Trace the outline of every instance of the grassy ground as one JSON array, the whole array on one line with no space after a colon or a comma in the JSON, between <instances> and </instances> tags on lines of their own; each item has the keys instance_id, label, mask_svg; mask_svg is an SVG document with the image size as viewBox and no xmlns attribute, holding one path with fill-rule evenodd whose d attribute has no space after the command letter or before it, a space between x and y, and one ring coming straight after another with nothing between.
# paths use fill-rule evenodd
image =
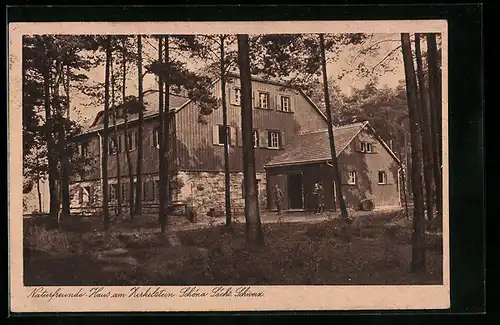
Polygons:
<instances>
[{"instance_id":1,"label":"grassy ground","mask_svg":"<svg viewBox=\"0 0 500 325\"><path fill-rule=\"evenodd\" d=\"M25 237L25 285L139 285L266 284L296 285L307 284L442 284L442 254L441 237L429 237L427 241L427 272L419 274L410 273L411 252L409 224L392 212L384 215L373 213L357 219L350 232L345 231L342 220L335 219L313 222L277 222L264 224L265 246L259 249L246 247L243 222L235 222L233 231L227 231L225 227L216 225L196 229L179 227L174 236L158 234L152 227L133 225L117 227L109 235L99 231L85 232L63 232L35 227ZM103 256L110 249L121 256L108 258ZM180 240L179 246L172 238Z\"/></svg>"}]
</instances>

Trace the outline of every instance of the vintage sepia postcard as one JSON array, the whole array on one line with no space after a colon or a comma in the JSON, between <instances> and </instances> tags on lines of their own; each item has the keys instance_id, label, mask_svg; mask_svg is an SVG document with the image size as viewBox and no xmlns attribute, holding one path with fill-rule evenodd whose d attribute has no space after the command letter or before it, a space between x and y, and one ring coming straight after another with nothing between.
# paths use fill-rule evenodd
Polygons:
<instances>
[{"instance_id":1,"label":"vintage sepia postcard","mask_svg":"<svg viewBox=\"0 0 500 325\"><path fill-rule=\"evenodd\" d=\"M450 304L447 102L447 21L402 21L116 22L13 23L9 25L9 158L9 259L11 312L70 312L371 310L448 309Z\"/></svg>"}]
</instances>

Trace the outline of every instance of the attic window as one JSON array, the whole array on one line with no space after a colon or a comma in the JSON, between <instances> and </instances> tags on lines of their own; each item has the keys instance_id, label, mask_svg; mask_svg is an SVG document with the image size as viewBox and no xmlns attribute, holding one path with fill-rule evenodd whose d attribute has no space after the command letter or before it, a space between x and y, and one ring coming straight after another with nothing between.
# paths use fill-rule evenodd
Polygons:
<instances>
[{"instance_id":1,"label":"attic window","mask_svg":"<svg viewBox=\"0 0 500 325\"><path fill-rule=\"evenodd\" d=\"M372 152L372 144L368 142L361 142L361 152L370 153Z\"/></svg>"},{"instance_id":2,"label":"attic window","mask_svg":"<svg viewBox=\"0 0 500 325\"><path fill-rule=\"evenodd\" d=\"M348 178L347 183L350 185L356 185L357 181L356 172L354 171L349 171L348 174Z\"/></svg>"}]
</instances>

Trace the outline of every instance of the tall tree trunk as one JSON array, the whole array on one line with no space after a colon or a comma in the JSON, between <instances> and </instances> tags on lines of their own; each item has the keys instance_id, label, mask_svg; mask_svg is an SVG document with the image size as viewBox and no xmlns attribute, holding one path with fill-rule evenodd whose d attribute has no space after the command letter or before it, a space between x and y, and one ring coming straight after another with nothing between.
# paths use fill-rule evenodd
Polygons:
<instances>
[{"instance_id":1,"label":"tall tree trunk","mask_svg":"<svg viewBox=\"0 0 500 325\"><path fill-rule=\"evenodd\" d=\"M115 154L117 173L117 213L120 217L122 213L122 193L121 170L120 156L121 152L121 143L120 139L118 135L117 120L117 114L115 98L115 75L113 65L113 58L111 57L110 67L111 73L111 106L113 110L112 115L113 113L113 135L116 147L116 154Z\"/></svg>"},{"instance_id":2,"label":"tall tree trunk","mask_svg":"<svg viewBox=\"0 0 500 325\"><path fill-rule=\"evenodd\" d=\"M433 196L434 194L432 189L433 185L433 171L432 140L432 136L430 122L430 116L425 85L420 43L421 38L419 33L415 33L415 52L417 68L417 72L419 95L419 115L420 119L422 142L424 173L426 208L428 221L433 219L433 213L434 203Z\"/></svg>"},{"instance_id":3,"label":"tall tree trunk","mask_svg":"<svg viewBox=\"0 0 500 325\"><path fill-rule=\"evenodd\" d=\"M59 203L57 185L57 154L55 150L53 134L53 121L51 105L51 95L50 91L51 79L50 75L51 65L47 57L44 56L43 78L44 90L45 127L45 135L47 144L48 156L48 172L49 194L50 202L49 213L53 219L57 219L58 217Z\"/></svg>"},{"instance_id":4,"label":"tall tree trunk","mask_svg":"<svg viewBox=\"0 0 500 325\"><path fill-rule=\"evenodd\" d=\"M434 164L433 165L436 195L436 203L438 212L438 216L442 216L442 160L441 156L442 152L441 144L442 139L441 124L441 84L437 54L436 34L427 34L427 46L428 68L428 83L429 87L428 92L429 96L431 121L431 127L433 135L432 140L432 148Z\"/></svg>"},{"instance_id":5,"label":"tall tree trunk","mask_svg":"<svg viewBox=\"0 0 500 325\"><path fill-rule=\"evenodd\" d=\"M262 231L257 195L257 188L254 147L253 142L252 97L252 89L250 69L249 53L248 34L238 35L238 56L240 73L241 93L241 117L242 129L243 151L243 166L245 197L246 236L248 244L259 246L264 244L264 239Z\"/></svg>"},{"instance_id":6,"label":"tall tree trunk","mask_svg":"<svg viewBox=\"0 0 500 325\"><path fill-rule=\"evenodd\" d=\"M225 36L221 34L220 39L220 67L221 89L222 109L223 125L225 137L224 138L224 164L225 186L225 204L226 226L231 226L231 206L230 183L229 154L229 147L227 130L228 130L227 104L226 99L226 77L225 54Z\"/></svg>"},{"instance_id":7,"label":"tall tree trunk","mask_svg":"<svg viewBox=\"0 0 500 325\"><path fill-rule=\"evenodd\" d=\"M164 159L165 154L164 153L165 149L164 144L164 118L165 120L164 111L164 81L162 77L158 76L159 98L159 127L158 131L159 153L159 217L159 221L161 232L165 232L166 208L166 193L165 188ZM163 38L159 36L158 45L158 61L163 63Z\"/></svg>"},{"instance_id":8,"label":"tall tree trunk","mask_svg":"<svg viewBox=\"0 0 500 325\"><path fill-rule=\"evenodd\" d=\"M425 242L424 238L425 226L425 221L423 209L423 196L421 162L422 164L421 153L421 147L420 126L418 114L418 99L417 82L413 62L410 39L409 33L402 33L401 37L403 57L405 72L408 103L410 124L411 147L412 169L412 182L414 211L413 216L412 249L412 263L411 267L412 271L420 271L425 270L426 266L425 255Z\"/></svg>"},{"instance_id":9,"label":"tall tree trunk","mask_svg":"<svg viewBox=\"0 0 500 325\"><path fill-rule=\"evenodd\" d=\"M36 157L36 176L37 190L38 204L39 208L38 210L41 214L42 212L42 198L40 186L40 179L39 162L38 157Z\"/></svg>"},{"instance_id":10,"label":"tall tree trunk","mask_svg":"<svg viewBox=\"0 0 500 325\"><path fill-rule=\"evenodd\" d=\"M128 168L129 184L129 214L131 219L133 219L134 211L134 182L133 165L130 153L130 149L128 139L129 134L128 129L128 107L126 103L126 80L127 72L126 49L126 41L124 37L122 40L122 55L123 59L122 66L123 77L122 82L122 99L123 103L124 131L124 146L126 157L127 164Z\"/></svg>"},{"instance_id":11,"label":"tall tree trunk","mask_svg":"<svg viewBox=\"0 0 500 325\"><path fill-rule=\"evenodd\" d=\"M62 60L58 59L56 61L56 73L53 85L53 105L56 112L57 130L57 151L59 156L60 166L60 185L61 213L59 217L59 221L62 225L70 219L70 203L69 180L69 158L67 153L66 122L64 116L64 111L69 110L69 101L63 109L62 105L60 93L61 80L64 88L65 87L64 66Z\"/></svg>"},{"instance_id":12,"label":"tall tree trunk","mask_svg":"<svg viewBox=\"0 0 500 325\"><path fill-rule=\"evenodd\" d=\"M138 98L140 105L138 123L138 132L137 155L136 178L137 176L136 192L135 209L134 214L138 215L142 214L142 171L143 149L143 121L144 117L143 106L143 87L142 64L142 36L138 34L137 44L138 60L137 64L138 76Z\"/></svg>"},{"instance_id":13,"label":"tall tree trunk","mask_svg":"<svg viewBox=\"0 0 500 325\"><path fill-rule=\"evenodd\" d=\"M341 211L341 215L344 219L348 219L348 214L342 191L340 179L340 174L335 147L335 141L333 131L332 113L331 111L329 94L327 73L326 70L326 62L324 40L324 35L320 33L319 37L320 41L320 48L322 64L322 69L324 90L325 106L326 113L329 139L333 170L335 188L336 188L337 199Z\"/></svg>"},{"instance_id":14,"label":"tall tree trunk","mask_svg":"<svg viewBox=\"0 0 500 325\"><path fill-rule=\"evenodd\" d=\"M163 162L163 171L164 181L162 185L163 189L165 193L165 212L161 224L161 231L163 234L166 230L168 222L167 209L168 205L170 201L170 173L169 169L170 157L170 147L171 149L170 140L170 100L169 102L170 94L170 75L167 75L167 77L164 81L165 85L164 112L163 125L163 154L162 158ZM169 38L170 37L166 36L164 41L165 51L165 62L168 66L170 63L170 57Z\"/></svg>"},{"instance_id":15,"label":"tall tree trunk","mask_svg":"<svg viewBox=\"0 0 500 325\"><path fill-rule=\"evenodd\" d=\"M103 195L103 215L104 227L105 231L108 231L110 227L109 206L109 199L108 176L108 162L109 142L108 138L109 118L109 103L110 81L110 67L112 54L111 43L111 36L107 36L106 43L106 55L105 74L104 105L104 117L103 140L103 154L102 165L103 187L102 191Z\"/></svg>"}]
</instances>

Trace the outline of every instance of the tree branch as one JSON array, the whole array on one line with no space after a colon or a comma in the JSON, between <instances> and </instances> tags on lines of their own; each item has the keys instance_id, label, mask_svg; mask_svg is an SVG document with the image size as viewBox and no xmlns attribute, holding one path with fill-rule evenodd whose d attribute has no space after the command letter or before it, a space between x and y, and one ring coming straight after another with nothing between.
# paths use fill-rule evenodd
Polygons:
<instances>
[{"instance_id":1,"label":"tree branch","mask_svg":"<svg viewBox=\"0 0 500 325\"><path fill-rule=\"evenodd\" d=\"M381 64L388 58L396 51L401 48L401 45L399 45L399 46L390 51L386 56L371 68L372 72L374 71L376 67L377 67Z\"/></svg>"}]
</instances>

